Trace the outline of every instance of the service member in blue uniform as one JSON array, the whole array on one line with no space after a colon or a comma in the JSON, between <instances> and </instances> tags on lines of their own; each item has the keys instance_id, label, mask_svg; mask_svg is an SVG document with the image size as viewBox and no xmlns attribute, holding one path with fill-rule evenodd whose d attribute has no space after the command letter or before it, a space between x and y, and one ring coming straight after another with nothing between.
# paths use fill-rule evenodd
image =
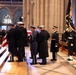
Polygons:
<instances>
[{"instance_id":1,"label":"service member in blue uniform","mask_svg":"<svg viewBox=\"0 0 76 75\"><path fill-rule=\"evenodd\" d=\"M37 40L37 33L38 33L35 29L36 27L31 25L30 28L30 29L32 32L30 36L30 46L31 56L33 60L31 64L32 65L33 64L37 64L36 56L37 52L38 45Z\"/></svg>"},{"instance_id":2,"label":"service member in blue uniform","mask_svg":"<svg viewBox=\"0 0 76 75\"><path fill-rule=\"evenodd\" d=\"M57 52L59 51L59 45L58 47L59 41L59 35L57 29L59 28L57 26L53 26L53 31L51 41L50 51L52 52L52 57L51 61L56 61L57 59L56 54L57 56Z\"/></svg>"}]
</instances>

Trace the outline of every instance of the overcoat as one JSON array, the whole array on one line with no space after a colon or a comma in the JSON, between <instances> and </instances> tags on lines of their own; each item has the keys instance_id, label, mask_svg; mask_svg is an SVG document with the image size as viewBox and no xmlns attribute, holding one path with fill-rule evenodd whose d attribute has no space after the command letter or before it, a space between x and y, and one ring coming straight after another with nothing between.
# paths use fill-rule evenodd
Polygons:
<instances>
[{"instance_id":1,"label":"overcoat","mask_svg":"<svg viewBox=\"0 0 76 75\"><path fill-rule=\"evenodd\" d=\"M17 43L19 47L22 46L27 46L27 39L26 41L27 36L27 32L26 28L25 28L21 26L21 27L18 28L18 37L19 35L17 42Z\"/></svg>"},{"instance_id":2,"label":"overcoat","mask_svg":"<svg viewBox=\"0 0 76 75\"><path fill-rule=\"evenodd\" d=\"M49 33L45 30L41 30L40 34L39 37L40 35L39 40L39 54L40 58L45 58L49 56L48 53L48 42L47 42L50 37Z\"/></svg>"},{"instance_id":3,"label":"overcoat","mask_svg":"<svg viewBox=\"0 0 76 75\"><path fill-rule=\"evenodd\" d=\"M36 55L37 53L37 46L38 48L37 39L37 31L34 30L30 36L30 47L31 55Z\"/></svg>"},{"instance_id":4,"label":"overcoat","mask_svg":"<svg viewBox=\"0 0 76 75\"><path fill-rule=\"evenodd\" d=\"M14 37L15 33L15 29L13 28L14 29L10 29L7 33L6 38L8 42L8 44L9 52L16 53L16 46L15 35Z\"/></svg>"}]
</instances>

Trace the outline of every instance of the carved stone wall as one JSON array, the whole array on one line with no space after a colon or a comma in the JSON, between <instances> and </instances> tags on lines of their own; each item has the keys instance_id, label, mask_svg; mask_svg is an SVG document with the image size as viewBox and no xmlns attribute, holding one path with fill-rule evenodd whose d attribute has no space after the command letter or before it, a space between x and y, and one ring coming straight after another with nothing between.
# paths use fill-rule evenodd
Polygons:
<instances>
[{"instance_id":1,"label":"carved stone wall","mask_svg":"<svg viewBox=\"0 0 76 75\"><path fill-rule=\"evenodd\" d=\"M44 25L46 30L48 30L51 34L52 30L53 25L54 25L58 26L58 30L61 34L62 33L64 28L65 28L65 10L66 6L65 8L65 2L68 0L23 0L23 16L26 29L27 27L28 29L29 25L33 25L36 26L40 25Z\"/></svg>"}]
</instances>

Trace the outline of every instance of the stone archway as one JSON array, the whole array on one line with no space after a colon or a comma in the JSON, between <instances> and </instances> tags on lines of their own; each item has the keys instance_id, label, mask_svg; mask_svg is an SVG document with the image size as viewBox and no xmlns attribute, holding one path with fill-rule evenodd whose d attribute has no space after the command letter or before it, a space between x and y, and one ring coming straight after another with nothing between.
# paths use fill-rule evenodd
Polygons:
<instances>
[{"instance_id":1,"label":"stone archway","mask_svg":"<svg viewBox=\"0 0 76 75\"><path fill-rule=\"evenodd\" d=\"M14 22L16 25L18 21L19 23L21 16L22 18L22 9L17 9L14 14Z\"/></svg>"},{"instance_id":2,"label":"stone archway","mask_svg":"<svg viewBox=\"0 0 76 75\"><path fill-rule=\"evenodd\" d=\"M0 24L3 24L4 18L6 15L10 15L9 16L11 20L11 17L8 10L4 8L0 10Z\"/></svg>"}]
</instances>

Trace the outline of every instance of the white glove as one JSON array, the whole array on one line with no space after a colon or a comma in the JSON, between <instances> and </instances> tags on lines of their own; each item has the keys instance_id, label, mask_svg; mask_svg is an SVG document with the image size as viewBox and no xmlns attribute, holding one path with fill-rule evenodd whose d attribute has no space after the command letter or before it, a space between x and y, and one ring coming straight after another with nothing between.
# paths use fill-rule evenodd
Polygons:
<instances>
[{"instance_id":1,"label":"white glove","mask_svg":"<svg viewBox=\"0 0 76 75\"><path fill-rule=\"evenodd\" d=\"M58 47L58 45L55 45L55 47Z\"/></svg>"},{"instance_id":2,"label":"white glove","mask_svg":"<svg viewBox=\"0 0 76 75\"><path fill-rule=\"evenodd\" d=\"M73 46L73 44L71 42L71 46Z\"/></svg>"}]
</instances>

